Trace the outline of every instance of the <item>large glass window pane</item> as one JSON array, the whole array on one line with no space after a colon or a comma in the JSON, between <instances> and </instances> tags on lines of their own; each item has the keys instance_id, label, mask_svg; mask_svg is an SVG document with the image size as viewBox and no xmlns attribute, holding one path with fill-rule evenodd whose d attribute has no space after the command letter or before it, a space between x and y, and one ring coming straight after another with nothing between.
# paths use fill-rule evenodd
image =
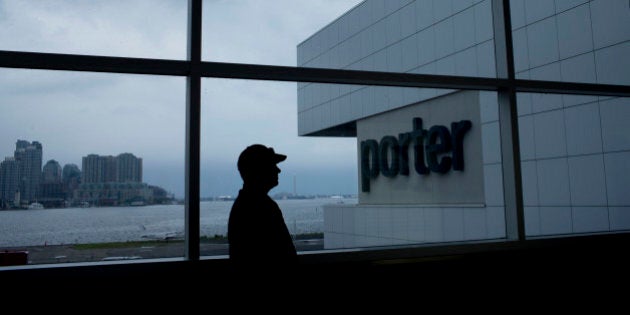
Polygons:
<instances>
[{"instance_id":1,"label":"large glass window pane","mask_svg":"<svg viewBox=\"0 0 630 315\"><path fill-rule=\"evenodd\" d=\"M186 59L187 1L149 0L119 1L28 1L1 1L0 6L0 50L98 55L168 59Z\"/></svg>"},{"instance_id":2,"label":"large glass window pane","mask_svg":"<svg viewBox=\"0 0 630 315\"><path fill-rule=\"evenodd\" d=\"M526 233L528 237L547 237L551 235L560 235L594 233L606 233L630 229L630 200L627 193L630 175L630 132L627 121L630 117L630 100L626 98L528 93L518 93L518 101L522 175Z\"/></svg>"},{"instance_id":3,"label":"large glass window pane","mask_svg":"<svg viewBox=\"0 0 630 315\"><path fill-rule=\"evenodd\" d=\"M557 1L555 7L552 1L535 1L511 0L511 10L516 77L522 79L563 81L568 82L614 84L630 84L630 80L627 74L630 70L630 61L625 56L630 55L630 20L628 16L628 3L622 0L604 1Z\"/></svg>"},{"instance_id":4,"label":"large glass window pane","mask_svg":"<svg viewBox=\"0 0 630 315\"><path fill-rule=\"evenodd\" d=\"M287 160L279 164L281 170L279 185L268 194L275 198L281 209L287 226L299 251L314 249L344 249L498 239L505 238L505 218L499 132L497 95L493 92L465 91L326 84L300 84L296 92L295 84L232 80L205 79L203 83L202 136L202 195L215 200L202 202L202 235L226 234L230 207L242 184L236 165L240 152L251 143L263 143L288 156ZM299 236L304 233L323 233L323 240L300 243ZM204 253L202 244L202 254L226 254L227 250ZM261 236L260 242L264 247L265 237Z\"/></svg>"},{"instance_id":5,"label":"large glass window pane","mask_svg":"<svg viewBox=\"0 0 630 315\"><path fill-rule=\"evenodd\" d=\"M203 79L202 84L202 134L201 157L201 254L205 256L227 254L227 226L230 209L243 184L236 165L239 155L248 145L257 144L273 147L276 152L287 155L287 160L279 164L279 184L268 193L275 199L283 213L285 223L299 250L323 249L324 215L323 205L333 203L356 204L357 176L355 138L319 138L299 137L298 131L295 83L235 80ZM264 247L265 235L260 235L260 242Z\"/></svg>"},{"instance_id":6,"label":"large glass window pane","mask_svg":"<svg viewBox=\"0 0 630 315\"><path fill-rule=\"evenodd\" d=\"M184 78L153 76L104 74L32 70L5 70L0 70L0 109L0 155L0 250L28 251L28 264L35 264L171 257L183 256L184 211L179 200L183 199L185 114Z\"/></svg>"}]
</instances>

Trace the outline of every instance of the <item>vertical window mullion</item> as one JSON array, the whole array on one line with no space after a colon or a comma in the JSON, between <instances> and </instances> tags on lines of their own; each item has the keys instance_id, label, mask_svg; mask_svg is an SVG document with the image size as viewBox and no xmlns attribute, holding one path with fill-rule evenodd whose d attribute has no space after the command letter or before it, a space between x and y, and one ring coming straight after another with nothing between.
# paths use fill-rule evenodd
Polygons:
<instances>
[{"instance_id":1,"label":"vertical window mullion","mask_svg":"<svg viewBox=\"0 0 630 315\"><path fill-rule=\"evenodd\" d=\"M503 186L506 227L506 235L508 240L525 240L522 188L518 126L518 120L516 98L515 77L510 13L509 0L492 0L492 7L495 53L495 59L497 78L502 79L507 79L509 83L507 88L498 89L499 118L502 164Z\"/></svg>"},{"instance_id":2,"label":"vertical window mullion","mask_svg":"<svg viewBox=\"0 0 630 315\"><path fill-rule=\"evenodd\" d=\"M200 158L200 110L201 78L201 38L202 0L188 0L188 22L187 42L188 60L190 67L186 88L186 113L185 192L185 260L199 260L200 252Z\"/></svg>"}]
</instances>

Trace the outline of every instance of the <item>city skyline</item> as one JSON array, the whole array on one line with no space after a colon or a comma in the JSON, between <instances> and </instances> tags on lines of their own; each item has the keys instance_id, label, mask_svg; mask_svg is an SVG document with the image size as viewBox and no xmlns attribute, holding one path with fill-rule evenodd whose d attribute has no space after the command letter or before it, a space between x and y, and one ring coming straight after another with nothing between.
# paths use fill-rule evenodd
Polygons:
<instances>
[{"instance_id":1,"label":"city skyline","mask_svg":"<svg viewBox=\"0 0 630 315\"><path fill-rule=\"evenodd\" d=\"M349 176L356 176L356 170L339 167L328 170L317 169L296 171L292 168L286 169L282 163L278 165L282 171L280 175L279 185L269 193L273 195L281 195L292 194L304 196L329 195L356 195L356 190L346 188L347 184L336 181L335 177L345 172ZM201 188L201 198L213 198L221 196L235 196L242 185L242 181L235 165L212 166L202 165ZM153 180L145 180L144 182L163 188L177 199L183 199L184 184L182 180L181 186L174 189L168 186L168 181L164 180L160 182L161 175L167 178L177 171L177 167L159 170L152 169L147 175ZM52 158L43 160L41 169L42 177L41 181L43 185L45 168L49 162L54 161L64 170L69 166L76 167L81 174L81 183L85 183L84 178L84 168L83 163L66 163L58 159ZM133 153L126 151L115 156L91 153L81 156L81 160L91 156L107 158L113 158L117 156L130 154L135 157ZM216 180L208 180L208 174L213 174ZM42 156L46 156L46 149L42 149ZM110 179L115 179L115 174L109 174ZM46 146L38 141L32 141L42 146ZM138 157L143 164L144 158ZM5 157L4 148L0 148ZM320 189L326 185L329 189ZM140 169L146 169L143 165ZM141 176L139 182L143 182Z\"/></svg>"},{"instance_id":2,"label":"city skyline","mask_svg":"<svg viewBox=\"0 0 630 315\"><path fill-rule=\"evenodd\" d=\"M7 156L0 163L0 209L27 208L56 208L61 207L94 205L98 206L141 205L167 202L173 198L173 194L156 185L150 185L142 181L142 160L131 153L126 152L113 156L101 156L92 154L82 157L82 170L75 164L65 164L62 171L61 164L52 158L43 164L44 145L38 141L30 141L19 139L15 143L15 148L13 156Z\"/></svg>"}]
</instances>

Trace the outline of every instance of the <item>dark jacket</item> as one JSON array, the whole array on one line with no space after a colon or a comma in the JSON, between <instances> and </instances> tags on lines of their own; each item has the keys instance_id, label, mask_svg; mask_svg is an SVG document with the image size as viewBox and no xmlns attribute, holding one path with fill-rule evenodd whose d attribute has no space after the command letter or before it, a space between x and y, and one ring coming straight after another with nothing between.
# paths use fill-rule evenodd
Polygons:
<instances>
[{"instance_id":1,"label":"dark jacket","mask_svg":"<svg viewBox=\"0 0 630 315\"><path fill-rule=\"evenodd\" d=\"M297 263L297 254L291 237L283 218L282 213L276 202L271 199L267 194L260 192L254 192L241 189L231 209L228 226L228 236L230 260L236 264L257 265L271 264L276 265L293 265Z\"/></svg>"}]
</instances>

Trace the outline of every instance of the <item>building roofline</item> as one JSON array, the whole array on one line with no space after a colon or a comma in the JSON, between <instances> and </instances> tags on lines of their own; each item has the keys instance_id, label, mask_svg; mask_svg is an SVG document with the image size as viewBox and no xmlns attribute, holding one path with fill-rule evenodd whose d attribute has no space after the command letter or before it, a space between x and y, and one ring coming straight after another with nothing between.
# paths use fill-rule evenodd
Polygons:
<instances>
[{"instance_id":1,"label":"building roofline","mask_svg":"<svg viewBox=\"0 0 630 315\"><path fill-rule=\"evenodd\" d=\"M363 0L342 14L341 15L319 29L305 39L297 44L296 46L298 47L303 44L322 31L351 12L353 11L361 5L367 2L365 1L367 0Z\"/></svg>"}]
</instances>

